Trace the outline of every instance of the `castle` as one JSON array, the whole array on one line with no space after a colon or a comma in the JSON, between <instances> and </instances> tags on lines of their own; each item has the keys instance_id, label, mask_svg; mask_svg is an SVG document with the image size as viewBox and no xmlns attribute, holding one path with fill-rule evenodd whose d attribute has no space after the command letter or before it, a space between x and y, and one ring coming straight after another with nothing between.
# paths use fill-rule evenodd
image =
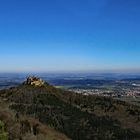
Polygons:
<instances>
[{"instance_id":1,"label":"castle","mask_svg":"<svg viewBox=\"0 0 140 140\"><path fill-rule=\"evenodd\" d=\"M46 82L41 79L33 76L28 76L30 77L27 77L26 81L23 83L27 85L39 86L43 86L45 83Z\"/></svg>"}]
</instances>

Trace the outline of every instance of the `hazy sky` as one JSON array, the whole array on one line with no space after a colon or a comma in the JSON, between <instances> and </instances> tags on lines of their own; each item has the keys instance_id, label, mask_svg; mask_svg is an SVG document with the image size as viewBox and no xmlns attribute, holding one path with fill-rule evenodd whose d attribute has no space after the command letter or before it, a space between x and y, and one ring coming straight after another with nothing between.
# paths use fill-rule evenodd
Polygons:
<instances>
[{"instance_id":1,"label":"hazy sky","mask_svg":"<svg viewBox=\"0 0 140 140\"><path fill-rule=\"evenodd\" d=\"M0 0L0 71L6 72L15 71L86 71L111 70L120 71L124 70L131 71L140 71L140 0Z\"/></svg>"}]
</instances>

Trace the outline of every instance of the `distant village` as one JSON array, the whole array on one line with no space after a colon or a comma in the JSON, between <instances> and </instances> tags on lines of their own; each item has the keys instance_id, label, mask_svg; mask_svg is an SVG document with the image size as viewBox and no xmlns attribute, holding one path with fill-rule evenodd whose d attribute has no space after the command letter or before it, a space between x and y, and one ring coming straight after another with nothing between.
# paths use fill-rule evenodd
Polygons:
<instances>
[{"instance_id":1,"label":"distant village","mask_svg":"<svg viewBox=\"0 0 140 140\"><path fill-rule=\"evenodd\" d=\"M86 96L91 95L103 96L115 98L120 99L128 99L134 101L132 102L138 101L139 103L140 97L140 85L138 84L133 83L129 86L119 87L119 89L117 89L118 87L116 89L115 85L114 87L109 89L101 88L97 87L96 89L95 86L92 90L91 86L88 90L88 87L84 88L79 88L73 87L75 88L70 88L69 91L72 91L77 93L82 94Z\"/></svg>"}]
</instances>

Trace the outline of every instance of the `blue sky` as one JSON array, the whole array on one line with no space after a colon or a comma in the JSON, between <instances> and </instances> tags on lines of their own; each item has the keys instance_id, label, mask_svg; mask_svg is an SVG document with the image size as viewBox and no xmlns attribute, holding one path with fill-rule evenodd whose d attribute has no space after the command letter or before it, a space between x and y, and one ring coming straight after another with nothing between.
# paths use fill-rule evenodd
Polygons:
<instances>
[{"instance_id":1,"label":"blue sky","mask_svg":"<svg viewBox=\"0 0 140 140\"><path fill-rule=\"evenodd\" d=\"M35 71L41 72L54 71L125 71L140 71L140 0L0 0L0 72Z\"/></svg>"}]
</instances>

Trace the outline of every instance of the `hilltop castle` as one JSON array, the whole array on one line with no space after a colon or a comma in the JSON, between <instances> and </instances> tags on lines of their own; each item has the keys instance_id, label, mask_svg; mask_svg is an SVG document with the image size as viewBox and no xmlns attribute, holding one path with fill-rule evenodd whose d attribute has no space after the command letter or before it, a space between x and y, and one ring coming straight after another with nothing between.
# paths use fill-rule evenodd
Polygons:
<instances>
[{"instance_id":1,"label":"hilltop castle","mask_svg":"<svg viewBox=\"0 0 140 140\"><path fill-rule=\"evenodd\" d=\"M41 79L33 76L29 76L29 78L28 76L25 82L23 83L26 85L41 86L43 86L45 83L46 82Z\"/></svg>"}]
</instances>

